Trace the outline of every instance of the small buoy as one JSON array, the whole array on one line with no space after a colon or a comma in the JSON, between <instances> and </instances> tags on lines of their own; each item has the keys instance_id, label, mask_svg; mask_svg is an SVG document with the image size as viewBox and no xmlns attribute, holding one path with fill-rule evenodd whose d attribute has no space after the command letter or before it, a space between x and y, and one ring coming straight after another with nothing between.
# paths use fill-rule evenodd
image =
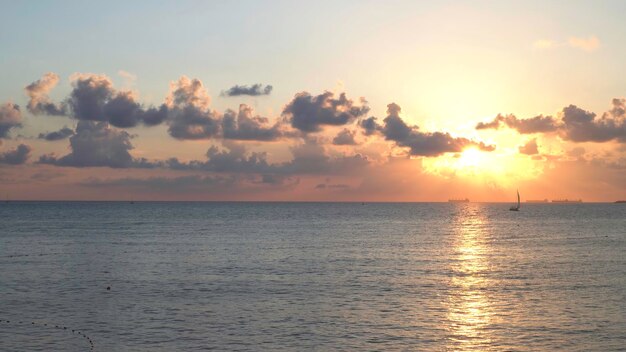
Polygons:
<instances>
[{"instance_id":1,"label":"small buoy","mask_svg":"<svg viewBox=\"0 0 626 352\"><path fill-rule=\"evenodd\" d=\"M108 287L105 289L110 290L111 289L110 286L106 286Z\"/></svg>"}]
</instances>

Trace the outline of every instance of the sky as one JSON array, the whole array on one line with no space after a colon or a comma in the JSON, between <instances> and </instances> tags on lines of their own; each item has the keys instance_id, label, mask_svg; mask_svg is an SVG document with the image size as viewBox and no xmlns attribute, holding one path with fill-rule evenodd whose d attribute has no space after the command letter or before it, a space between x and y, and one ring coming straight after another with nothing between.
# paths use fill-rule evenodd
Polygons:
<instances>
[{"instance_id":1,"label":"sky","mask_svg":"<svg viewBox=\"0 0 626 352\"><path fill-rule=\"evenodd\" d=\"M271 201L446 201L452 198L468 198L474 201L514 201L517 188L523 199L582 199L586 201L613 201L626 198L626 45L625 1L338 1L174 1L42 1L32 2L0 1L0 191L4 198L30 200L230 200Z\"/></svg>"}]
</instances>

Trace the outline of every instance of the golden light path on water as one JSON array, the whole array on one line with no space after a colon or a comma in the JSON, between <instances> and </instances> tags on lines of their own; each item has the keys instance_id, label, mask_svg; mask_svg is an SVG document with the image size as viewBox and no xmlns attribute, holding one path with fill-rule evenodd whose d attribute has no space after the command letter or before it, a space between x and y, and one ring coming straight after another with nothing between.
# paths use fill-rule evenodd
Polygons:
<instances>
[{"instance_id":1,"label":"golden light path on water","mask_svg":"<svg viewBox=\"0 0 626 352\"><path fill-rule=\"evenodd\" d=\"M492 284L487 276L490 267L488 256L490 249L488 239L488 219L485 218L480 205L474 203L458 213L455 219L453 249L454 259L451 264L452 277L449 284L450 290L447 303L448 309L447 318L448 324L448 349L459 351L472 351L489 349L491 342L489 327L497 318L494 313L493 303L488 296L488 289Z\"/></svg>"}]
</instances>

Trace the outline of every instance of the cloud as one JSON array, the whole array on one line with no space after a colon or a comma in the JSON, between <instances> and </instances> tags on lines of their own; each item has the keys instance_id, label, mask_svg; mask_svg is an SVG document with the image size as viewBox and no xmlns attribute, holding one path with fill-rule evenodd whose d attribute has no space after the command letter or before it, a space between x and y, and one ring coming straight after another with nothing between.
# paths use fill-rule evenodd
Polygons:
<instances>
[{"instance_id":1,"label":"cloud","mask_svg":"<svg viewBox=\"0 0 626 352\"><path fill-rule=\"evenodd\" d=\"M292 160L279 165L279 172L286 174L358 174L371 164L367 157L360 154L348 155L344 154L334 155L328 155L324 147L312 139L308 139L304 143L291 147L291 151L293 156Z\"/></svg>"},{"instance_id":2,"label":"cloud","mask_svg":"<svg viewBox=\"0 0 626 352\"><path fill-rule=\"evenodd\" d=\"M43 139L49 141L55 141L62 140L71 136L74 135L74 130L71 129L67 127L64 127L60 129L61 130L45 133L40 133L38 137L39 139Z\"/></svg>"},{"instance_id":3,"label":"cloud","mask_svg":"<svg viewBox=\"0 0 626 352\"><path fill-rule=\"evenodd\" d=\"M600 42L598 38L594 36L590 36L585 38L583 37L577 37L571 36L573 37L568 38L568 44L570 47L580 49L585 51L590 52L597 50L600 46Z\"/></svg>"},{"instance_id":4,"label":"cloud","mask_svg":"<svg viewBox=\"0 0 626 352\"><path fill-rule=\"evenodd\" d=\"M299 178L295 178L290 176L279 175L273 174L262 174L259 180L253 181L253 183L270 185L274 186L297 185L299 182Z\"/></svg>"},{"instance_id":5,"label":"cloud","mask_svg":"<svg viewBox=\"0 0 626 352\"><path fill-rule=\"evenodd\" d=\"M359 105L355 105L354 102L346 97L345 93L341 93L338 98L334 99L334 93L328 92L315 96L313 96L306 92L303 92L296 95L292 101L284 108L283 114L290 122L293 127L305 133L312 132L316 132L321 130L321 126L326 125L338 126L347 124L364 115L370 110L366 102L362 97Z\"/></svg>"},{"instance_id":6,"label":"cloud","mask_svg":"<svg viewBox=\"0 0 626 352\"><path fill-rule=\"evenodd\" d=\"M487 145L482 142L475 142L465 138L458 138L452 137L449 133L435 132L420 132L418 126L408 126L399 116L401 109L399 105L392 103L388 105L388 115L384 120L384 125L381 130L386 140L394 141L397 146L409 148L410 155L421 156L436 156L451 152L462 152L466 147L474 146L485 151L493 151L496 147Z\"/></svg>"},{"instance_id":7,"label":"cloud","mask_svg":"<svg viewBox=\"0 0 626 352\"><path fill-rule=\"evenodd\" d=\"M363 129L363 133L367 136L368 136L372 135L381 130L381 126L377 123L377 118L372 116L366 119L364 119L359 122L359 126Z\"/></svg>"},{"instance_id":8,"label":"cloud","mask_svg":"<svg viewBox=\"0 0 626 352\"><path fill-rule=\"evenodd\" d=\"M323 190L325 189L338 190L344 189L343 190L351 188L350 187L350 186L346 184L334 184L320 183L315 186L315 189L319 189Z\"/></svg>"},{"instance_id":9,"label":"cloud","mask_svg":"<svg viewBox=\"0 0 626 352\"><path fill-rule=\"evenodd\" d=\"M267 118L259 116L253 116L252 108L245 104L240 104L238 113L232 110L226 110L222 119L222 134L225 139L245 140L268 141L276 140L282 136L280 125L277 123L268 127L269 121Z\"/></svg>"},{"instance_id":10,"label":"cloud","mask_svg":"<svg viewBox=\"0 0 626 352\"><path fill-rule=\"evenodd\" d=\"M524 145L519 147L519 152L523 154L530 155L535 155L539 153L537 144L536 139L533 139L529 141Z\"/></svg>"},{"instance_id":11,"label":"cloud","mask_svg":"<svg viewBox=\"0 0 626 352\"><path fill-rule=\"evenodd\" d=\"M283 134L279 124L269 125L269 121L266 117L254 116L251 107L241 103L238 112L229 109L222 115L216 111L210 109L210 98L206 89L200 80L183 76L177 81L170 84L170 91L165 104L168 110L168 116L169 132L172 137L183 140L193 140L219 138L241 140L271 141L281 138Z\"/></svg>"},{"instance_id":12,"label":"cloud","mask_svg":"<svg viewBox=\"0 0 626 352\"><path fill-rule=\"evenodd\" d=\"M152 107L146 109L136 101L135 94L129 91L118 91L114 89L111 80L104 75L86 74L75 74L73 78L73 89L66 103L71 109L73 117L79 120L98 121L105 121L116 127L127 128L143 123L150 126L159 124L167 118L167 108L163 105L158 108Z\"/></svg>"},{"instance_id":13,"label":"cloud","mask_svg":"<svg viewBox=\"0 0 626 352\"><path fill-rule=\"evenodd\" d=\"M155 167L143 159L133 159L129 152L133 147L130 141L131 135L125 131L111 128L107 122L80 121L77 125L75 133L70 139L70 143L71 153L59 158L53 155L45 155L39 158L39 163L61 166L76 167L109 167L114 168L143 167Z\"/></svg>"},{"instance_id":14,"label":"cloud","mask_svg":"<svg viewBox=\"0 0 626 352\"><path fill-rule=\"evenodd\" d=\"M106 75L86 74L73 74L72 79L72 90L66 100L60 104L51 103L47 93L59 82L59 76L51 72L46 74L40 79L32 83L25 88L27 94L30 98L27 110L36 115L44 114L49 115L70 115L77 120L98 121L105 121L116 127L129 128L142 123L149 126L158 125L167 118L167 110L166 106L144 108L141 104L137 102L135 94L130 91L121 91L114 89L112 82Z\"/></svg>"},{"instance_id":15,"label":"cloud","mask_svg":"<svg viewBox=\"0 0 626 352\"><path fill-rule=\"evenodd\" d=\"M626 99L622 98L613 98L612 101L613 108L609 111L605 113L603 117L609 118L611 117L617 119L623 118L626 117Z\"/></svg>"},{"instance_id":16,"label":"cloud","mask_svg":"<svg viewBox=\"0 0 626 352\"><path fill-rule=\"evenodd\" d=\"M0 105L0 139L4 139L9 138L9 134L12 129L22 127L22 115L19 106L10 102L5 103Z\"/></svg>"},{"instance_id":17,"label":"cloud","mask_svg":"<svg viewBox=\"0 0 626 352\"><path fill-rule=\"evenodd\" d=\"M183 75L179 80L170 84L170 92L166 100L166 104L170 111L169 124L169 132L172 137L179 139L206 139L218 136L220 125L220 117L218 113L210 110L210 98L207 91L200 80L196 79L190 79Z\"/></svg>"},{"instance_id":18,"label":"cloud","mask_svg":"<svg viewBox=\"0 0 626 352\"><path fill-rule=\"evenodd\" d=\"M264 88L262 84L254 84L250 86L242 85L236 85L232 87L225 91L222 91L221 96L225 96L229 97L240 96L244 95L253 96L270 95L272 91L273 87L270 85L266 85Z\"/></svg>"},{"instance_id":19,"label":"cloud","mask_svg":"<svg viewBox=\"0 0 626 352\"><path fill-rule=\"evenodd\" d=\"M498 129L503 124L515 130L521 134L558 132L562 139L574 142L604 142L615 140L622 143L626 143L626 99L620 98L613 98L611 109L598 118L595 113L584 110L572 104L562 109L559 121L551 116L540 115L529 119L519 119L513 115L498 115L491 121L478 123L475 129Z\"/></svg>"},{"instance_id":20,"label":"cloud","mask_svg":"<svg viewBox=\"0 0 626 352\"><path fill-rule=\"evenodd\" d=\"M501 125L501 122L505 120L505 117L499 114L492 121L488 122L480 122L474 127L478 130L493 129L499 129Z\"/></svg>"},{"instance_id":21,"label":"cloud","mask_svg":"<svg viewBox=\"0 0 626 352\"><path fill-rule=\"evenodd\" d=\"M4 152L0 153L0 164L20 165L25 163L29 157L32 149L29 145L21 144L14 149Z\"/></svg>"},{"instance_id":22,"label":"cloud","mask_svg":"<svg viewBox=\"0 0 626 352\"><path fill-rule=\"evenodd\" d=\"M354 138L356 133L345 128L337 134L333 139L332 143L335 145L355 145L357 144Z\"/></svg>"},{"instance_id":23,"label":"cloud","mask_svg":"<svg viewBox=\"0 0 626 352\"><path fill-rule=\"evenodd\" d=\"M27 106L28 111L35 115L39 115L41 114L61 116L66 115L66 106L63 104L56 104L51 102L48 93L59 83L59 76L51 71L45 74L38 80L28 85L24 88L29 98Z\"/></svg>"},{"instance_id":24,"label":"cloud","mask_svg":"<svg viewBox=\"0 0 626 352\"><path fill-rule=\"evenodd\" d=\"M170 83L170 90L163 104L157 107L145 107L137 101L135 92L115 90L112 81L105 75L89 74L73 74L72 79L72 89L61 110L50 102L47 93L58 81L58 75L49 73L26 88L31 97L30 108L36 114L67 114L80 121L90 121L107 122L115 127L124 128L134 127L140 124L151 126L167 123L169 134L176 139L185 140L195 140L216 138L265 141L275 140L283 136L280 123L268 126L268 119L260 116L254 116L250 107L246 105L240 105L238 113L228 109L223 116L210 108L211 99L202 81L182 76L176 81Z\"/></svg>"},{"instance_id":25,"label":"cloud","mask_svg":"<svg viewBox=\"0 0 626 352\"><path fill-rule=\"evenodd\" d=\"M225 173L248 173L271 174L279 173L277 167L268 163L266 153L248 153L243 145L232 142L224 142L224 150L215 146L211 146L206 153L207 161L199 161L181 162L176 158L172 158L163 162L163 167L179 170L198 170Z\"/></svg>"},{"instance_id":26,"label":"cloud","mask_svg":"<svg viewBox=\"0 0 626 352\"><path fill-rule=\"evenodd\" d=\"M225 141L223 149L215 146L210 147L206 154L208 160L204 161L195 160L183 163L176 158L171 158L158 164L163 167L178 170L189 170L225 173L260 174L266 177L283 176L290 176L304 174L350 174L357 173L370 164L366 157L359 154L351 156L341 155L331 156L327 155L325 149L314 141L310 140L291 148L293 157L290 161L279 163L272 163L268 162L266 153L260 153L256 152L248 153L243 145Z\"/></svg>"},{"instance_id":27,"label":"cloud","mask_svg":"<svg viewBox=\"0 0 626 352\"><path fill-rule=\"evenodd\" d=\"M562 117L563 125L561 131L561 138L575 142L606 142L612 140L616 140L623 143L626 143L626 119L623 118L623 100L613 99L614 109L610 112L606 113L600 118L596 118L596 114L592 112L586 111L574 105L570 105L562 110ZM618 113L614 117L613 113Z\"/></svg>"},{"instance_id":28,"label":"cloud","mask_svg":"<svg viewBox=\"0 0 626 352\"><path fill-rule=\"evenodd\" d=\"M518 133L525 134L540 133L555 132L558 128L557 121L551 116L546 116L540 115L527 119L519 119L513 115L506 115L506 116L499 114L491 122L479 122L476 126L476 130L493 129L499 129L503 123L510 128L517 130Z\"/></svg>"}]
</instances>

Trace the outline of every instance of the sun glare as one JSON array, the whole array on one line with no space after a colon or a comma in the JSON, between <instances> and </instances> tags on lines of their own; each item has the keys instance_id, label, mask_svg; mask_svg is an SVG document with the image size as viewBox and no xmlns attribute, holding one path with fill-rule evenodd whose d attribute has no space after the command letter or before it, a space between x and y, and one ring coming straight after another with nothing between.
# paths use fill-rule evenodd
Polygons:
<instances>
[{"instance_id":1,"label":"sun glare","mask_svg":"<svg viewBox=\"0 0 626 352\"><path fill-rule=\"evenodd\" d=\"M533 161L526 156L521 156L513 150L503 150L492 152L482 151L476 148L469 148L458 154L448 154L435 158L423 159L423 166L425 171L434 174L446 177L461 177L476 181L486 180L495 181L503 186L521 179L526 179L536 177L541 171Z\"/></svg>"},{"instance_id":2,"label":"sun glare","mask_svg":"<svg viewBox=\"0 0 626 352\"><path fill-rule=\"evenodd\" d=\"M466 167L478 167L483 163L485 159L482 152L475 148L470 148L465 150L460 154L459 159L459 166Z\"/></svg>"}]
</instances>

